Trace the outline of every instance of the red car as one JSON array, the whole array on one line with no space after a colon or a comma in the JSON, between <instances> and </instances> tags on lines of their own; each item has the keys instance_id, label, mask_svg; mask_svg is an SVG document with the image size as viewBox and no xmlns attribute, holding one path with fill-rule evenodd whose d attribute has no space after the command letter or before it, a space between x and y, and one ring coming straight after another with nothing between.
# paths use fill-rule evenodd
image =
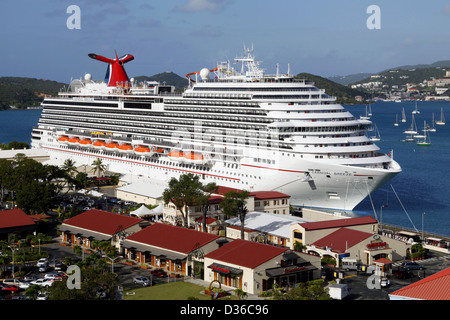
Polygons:
<instances>
[{"instance_id":1,"label":"red car","mask_svg":"<svg viewBox=\"0 0 450 320\"><path fill-rule=\"evenodd\" d=\"M17 286L11 285L2 285L1 290L4 291L8 291L12 293L16 293L20 290L19 289Z\"/></svg>"},{"instance_id":2,"label":"red car","mask_svg":"<svg viewBox=\"0 0 450 320\"><path fill-rule=\"evenodd\" d=\"M162 277L166 277L167 275L167 274L164 270L160 269L158 269L151 271L151 272L153 276Z\"/></svg>"}]
</instances>

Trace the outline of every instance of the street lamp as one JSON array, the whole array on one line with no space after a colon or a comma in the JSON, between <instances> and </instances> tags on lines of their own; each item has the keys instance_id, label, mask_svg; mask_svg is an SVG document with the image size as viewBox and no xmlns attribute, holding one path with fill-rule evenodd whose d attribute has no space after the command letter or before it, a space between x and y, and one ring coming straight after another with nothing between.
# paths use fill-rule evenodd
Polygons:
<instances>
[{"instance_id":1,"label":"street lamp","mask_svg":"<svg viewBox=\"0 0 450 320\"><path fill-rule=\"evenodd\" d=\"M14 271L15 266L14 251L16 251L19 249L14 247L8 246L8 249L9 247L12 251L12 256L13 260L12 271L13 277L15 277L15 269Z\"/></svg>"},{"instance_id":2,"label":"street lamp","mask_svg":"<svg viewBox=\"0 0 450 320\"><path fill-rule=\"evenodd\" d=\"M118 256L114 258L111 258L106 255L101 256L104 257L108 258L111 262L111 273L114 273L114 263L116 259L121 258L122 258L122 256Z\"/></svg>"}]
</instances>

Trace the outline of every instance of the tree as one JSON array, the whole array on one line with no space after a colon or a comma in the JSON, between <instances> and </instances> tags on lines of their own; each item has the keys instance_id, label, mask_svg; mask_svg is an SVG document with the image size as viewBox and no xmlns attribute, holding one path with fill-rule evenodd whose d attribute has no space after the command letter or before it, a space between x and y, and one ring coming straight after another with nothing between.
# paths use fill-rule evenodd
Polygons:
<instances>
[{"instance_id":1,"label":"tree","mask_svg":"<svg viewBox=\"0 0 450 320\"><path fill-rule=\"evenodd\" d=\"M74 161L71 159L66 159L63 164L62 168L68 175L72 176L79 172L77 170L77 169L75 165L75 161Z\"/></svg>"},{"instance_id":2,"label":"tree","mask_svg":"<svg viewBox=\"0 0 450 320\"><path fill-rule=\"evenodd\" d=\"M98 158L97 159L93 161L92 166L93 166L93 170L94 174L98 174L99 176L103 176L104 172L106 171L106 167L103 163L102 159Z\"/></svg>"},{"instance_id":3,"label":"tree","mask_svg":"<svg viewBox=\"0 0 450 320\"><path fill-rule=\"evenodd\" d=\"M224 199L220 205L223 209L224 214L227 216L234 216L238 217L241 223L241 239L244 239L244 232L245 218L248 211L246 204L246 201L249 197L250 193L245 190L241 191L233 190L225 194Z\"/></svg>"},{"instance_id":4,"label":"tree","mask_svg":"<svg viewBox=\"0 0 450 320\"><path fill-rule=\"evenodd\" d=\"M209 206L209 199L212 193L216 192L218 187L217 187L216 183L212 182L202 186L203 195L201 195L199 199L202 213L202 228L203 232L207 232L206 222L206 218Z\"/></svg>"},{"instance_id":5,"label":"tree","mask_svg":"<svg viewBox=\"0 0 450 320\"><path fill-rule=\"evenodd\" d=\"M199 203L200 199L203 195L202 188L202 184L199 180L199 176L190 173L181 175L179 179L173 178L169 181L169 186L164 190L163 195L163 199L165 204L172 202L180 212L183 219L183 223L184 227L188 227L188 220L187 213L188 207Z\"/></svg>"}]
</instances>

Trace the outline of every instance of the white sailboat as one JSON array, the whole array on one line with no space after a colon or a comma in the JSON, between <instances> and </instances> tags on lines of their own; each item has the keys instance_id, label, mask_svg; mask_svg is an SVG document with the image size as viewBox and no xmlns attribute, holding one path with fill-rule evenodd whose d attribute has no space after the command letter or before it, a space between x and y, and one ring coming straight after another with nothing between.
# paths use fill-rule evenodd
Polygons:
<instances>
[{"instance_id":1,"label":"white sailboat","mask_svg":"<svg viewBox=\"0 0 450 320\"><path fill-rule=\"evenodd\" d=\"M432 116L432 120L431 124L432 123L431 127L428 125L426 130L429 132L436 132L436 128L434 126L435 121L434 118L434 112L433 112Z\"/></svg>"},{"instance_id":2,"label":"white sailboat","mask_svg":"<svg viewBox=\"0 0 450 320\"><path fill-rule=\"evenodd\" d=\"M372 130L376 133L375 134L374 136L370 136L369 139L371 141L380 141L381 139L381 137L378 129L375 123L374 126L374 130Z\"/></svg>"},{"instance_id":3,"label":"white sailboat","mask_svg":"<svg viewBox=\"0 0 450 320\"><path fill-rule=\"evenodd\" d=\"M412 111L412 114L420 114L420 110L419 112L417 105L417 100L415 103L415 110Z\"/></svg>"},{"instance_id":4,"label":"white sailboat","mask_svg":"<svg viewBox=\"0 0 450 320\"><path fill-rule=\"evenodd\" d=\"M441 116L440 120L436 121L436 124L439 125L445 125L445 119L443 111L443 108L441 108Z\"/></svg>"},{"instance_id":5,"label":"white sailboat","mask_svg":"<svg viewBox=\"0 0 450 320\"><path fill-rule=\"evenodd\" d=\"M394 124L394 126L399 126L398 121L398 114L396 114L396 120Z\"/></svg>"},{"instance_id":6,"label":"white sailboat","mask_svg":"<svg viewBox=\"0 0 450 320\"><path fill-rule=\"evenodd\" d=\"M402 118L401 122L405 123L406 121L406 117L405 110L403 107L402 112Z\"/></svg>"},{"instance_id":7,"label":"white sailboat","mask_svg":"<svg viewBox=\"0 0 450 320\"><path fill-rule=\"evenodd\" d=\"M363 120L369 120L370 118L370 116L368 114L368 108L366 104L365 116L360 116L360 119Z\"/></svg>"},{"instance_id":8,"label":"white sailboat","mask_svg":"<svg viewBox=\"0 0 450 320\"><path fill-rule=\"evenodd\" d=\"M412 116L412 118L411 127L403 132L406 134L413 135L417 134L417 128L414 117L414 113Z\"/></svg>"},{"instance_id":9,"label":"white sailboat","mask_svg":"<svg viewBox=\"0 0 450 320\"><path fill-rule=\"evenodd\" d=\"M430 136L429 135L427 130L426 129L426 123L424 120L424 135L417 141L417 145L420 146L430 146L431 144Z\"/></svg>"},{"instance_id":10,"label":"white sailboat","mask_svg":"<svg viewBox=\"0 0 450 320\"><path fill-rule=\"evenodd\" d=\"M367 115L370 116L372 116L371 104L369 104L369 110Z\"/></svg>"}]
</instances>

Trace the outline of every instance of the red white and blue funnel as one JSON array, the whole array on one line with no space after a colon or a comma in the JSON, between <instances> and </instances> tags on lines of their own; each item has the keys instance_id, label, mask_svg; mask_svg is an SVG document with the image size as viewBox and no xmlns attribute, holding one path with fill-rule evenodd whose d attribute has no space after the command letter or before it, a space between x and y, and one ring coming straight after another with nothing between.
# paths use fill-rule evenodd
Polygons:
<instances>
[{"instance_id":1,"label":"red white and blue funnel","mask_svg":"<svg viewBox=\"0 0 450 320\"><path fill-rule=\"evenodd\" d=\"M108 63L108 68L105 77L105 82L107 82L109 87L123 86L124 83L128 83L129 79L123 66L127 62L134 60L134 55L126 54L119 59L116 52L116 59L111 59L92 53L87 55L93 59Z\"/></svg>"}]
</instances>

